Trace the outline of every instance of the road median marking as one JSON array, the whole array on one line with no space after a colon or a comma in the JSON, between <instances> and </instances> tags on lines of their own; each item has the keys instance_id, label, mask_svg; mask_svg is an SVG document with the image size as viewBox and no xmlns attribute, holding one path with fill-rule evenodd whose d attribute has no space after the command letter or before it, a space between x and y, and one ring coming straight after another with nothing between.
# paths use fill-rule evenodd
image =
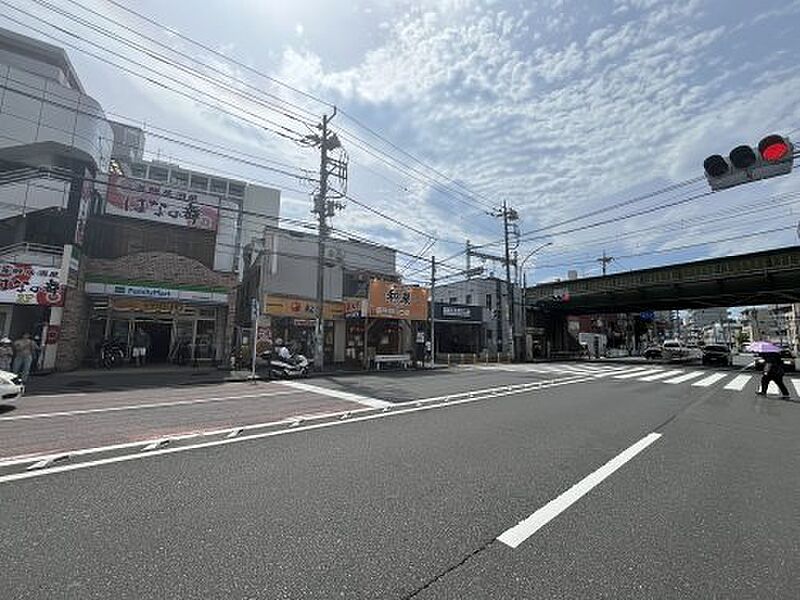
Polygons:
<instances>
[{"instance_id":1,"label":"road median marking","mask_svg":"<svg viewBox=\"0 0 800 600\"><path fill-rule=\"evenodd\" d=\"M497 540L514 549L581 498L638 454L660 438L662 434L654 432L649 434L625 450L554 499L514 526L505 531L497 537Z\"/></svg>"},{"instance_id":2,"label":"road median marking","mask_svg":"<svg viewBox=\"0 0 800 600\"><path fill-rule=\"evenodd\" d=\"M420 399L415 401L422 405L405 408L400 405L387 403L389 406L377 410L368 408L360 409L351 412L365 412L363 416L354 417L344 420L334 420L291 427L299 419L290 418L275 424L285 424L285 429L242 435L172 447L164 447L147 451L96 459L84 462L60 465L33 471L28 471L0 476L0 484L10 482L106 465L150 458L187 451L214 447L339 426L349 426L356 423L460 405L532 391L594 381L590 377L572 377L559 380L516 385L509 391L506 386L484 390L478 395L471 397L462 397L458 394ZM0 462L0 466L9 466L42 459L41 455L37 458L23 458ZM69 453L72 457L104 450L98 448L87 451L77 451ZM221 435L229 433L240 428L230 428L214 432ZM139 442L125 445L140 448L149 442ZM170 440L174 442L181 438L171 435ZM209 435L204 433L190 435L191 437ZM330 413L330 417L337 416L343 413ZM390 405L395 408L386 412ZM124 445L116 445L120 448Z\"/></svg>"},{"instance_id":3,"label":"road median marking","mask_svg":"<svg viewBox=\"0 0 800 600\"><path fill-rule=\"evenodd\" d=\"M349 401L373 408L382 408L393 405L387 401L352 393L294 381L282 381L281 385L316 394Z\"/></svg>"}]
</instances>

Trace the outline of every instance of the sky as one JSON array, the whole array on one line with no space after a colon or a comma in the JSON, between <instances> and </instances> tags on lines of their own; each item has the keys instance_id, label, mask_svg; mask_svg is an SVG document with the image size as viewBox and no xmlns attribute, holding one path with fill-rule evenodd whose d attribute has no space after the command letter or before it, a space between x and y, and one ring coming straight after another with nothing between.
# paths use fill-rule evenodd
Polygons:
<instances>
[{"instance_id":1,"label":"sky","mask_svg":"<svg viewBox=\"0 0 800 600\"><path fill-rule=\"evenodd\" d=\"M86 89L112 117L149 128L163 128L255 156L245 164L150 136L146 148L148 156L272 185L282 190L282 216L309 221L314 184L251 163L318 171L319 152L289 139L319 132L314 126L335 105L338 111L331 123L349 157L348 192L355 200L413 228L405 228L349 200L332 220L333 226L412 253L444 259L463 251L467 239L487 253L501 254L502 221L490 214L505 201L519 213L519 259L545 245L524 264L528 283L563 278L573 269L581 275L599 275L602 252L616 259L607 266L615 272L797 244L800 196L797 173L712 194L703 178L702 159L774 133L800 137L800 0L748 2L737 0L527 0L314 1L220 0L132 0L124 5L153 20L152 24L106 0L1 0L0 25L65 47ZM426 279L426 262L399 258L409 281ZM165 58L200 70L200 77L165 62ZM503 271L498 263L486 262L487 273ZM451 259L449 265L464 267L464 256ZM185 37L201 42L214 52L193 46Z\"/></svg>"}]
</instances>

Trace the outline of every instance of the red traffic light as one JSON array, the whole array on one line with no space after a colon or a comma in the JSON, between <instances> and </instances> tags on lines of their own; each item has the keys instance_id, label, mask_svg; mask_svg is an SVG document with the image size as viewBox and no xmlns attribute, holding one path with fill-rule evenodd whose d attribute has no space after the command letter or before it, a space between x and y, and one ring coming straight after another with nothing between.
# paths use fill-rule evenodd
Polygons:
<instances>
[{"instance_id":1,"label":"red traffic light","mask_svg":"<svg viewBox=\"0 0 800 600\"><path fill-rule=\"evenodd\" d=\"M761 140L758 146L759 153L763 160L770 162L775 162L783 159L790 153L790 145L781 135L770 135Z\"/></svg>"}]
</instances>

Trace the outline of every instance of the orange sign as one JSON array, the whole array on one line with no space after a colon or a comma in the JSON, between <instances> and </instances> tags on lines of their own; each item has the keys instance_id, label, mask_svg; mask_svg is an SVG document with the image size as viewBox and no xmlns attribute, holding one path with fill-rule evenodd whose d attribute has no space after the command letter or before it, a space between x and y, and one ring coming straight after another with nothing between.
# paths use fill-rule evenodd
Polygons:
<instances>
[{"instance_id":1,"label":"orange sign","mask_svg":"<svg viewBox=\"0 0 800 600\"><path fill-rule=\"evenodd\" d=\"M263 305L263 309L266 314L277 317L292 317L300 319L316 319L317 306L315 301L294 297L280 297L267 295ZM323 308L323 313L326 320L342 319L344 316L344 305L339 302L325 302Z\"/></svg>"},{"instance_id":2,"label":"orange sign","mask_svg":"<svg viewBox=\"0 0 800 600\"><path fill-rule=\"evenodd\" d=\"M369 290L369 317L419 321L424 321L428 319L428 290L424 288L404 285L378 280L371 280Z\"/></svg>"}]
</instances>

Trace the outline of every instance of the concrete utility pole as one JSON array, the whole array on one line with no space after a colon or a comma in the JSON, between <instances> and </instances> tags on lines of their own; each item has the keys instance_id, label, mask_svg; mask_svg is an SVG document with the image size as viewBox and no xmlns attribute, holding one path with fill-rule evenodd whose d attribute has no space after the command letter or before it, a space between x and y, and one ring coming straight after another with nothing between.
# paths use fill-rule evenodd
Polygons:
<instances>
[{"instance_id":1,"label":"concrete utility pole","mask_svg":"<svg viewBox=\"0 0 800 600\"><path fill-rule=\"evenodd\" d=\"M504 223L505 259L507 286L507 291L509 306L509 352L513 359L516 360L515 341L515 330L514 332L515 318L514 283L511 277L511 264L509 234L509 221L516 221L519 217L514 209L509 209L505 200L503 202L502 215Z\"/></svg>"},{"instance_id":2,"label":"concrete utility pole","mask_svg":"<svg viewBox=\"0 0 800 600\"><path fill-rule=\"evenodd\" d=\"M607 264L615 260L614 257L607 256L604 249L602 257L595 259L602 264L602 275L606 277L607 271Z\"/></svg>"},{"instance_id":3,"label":"concrete utility pole","mask_svg":"<svg viewBox=\"0 0 800 600\"><path fill-rule=\"evenodd\" d=\"M435 354L436 350L435 341L435 291L436 269L435 256L431 255L431 277L430 300L430 331L431 353L431 367L435 367Z\"/></svg>"},{"instance_id":4,"label":"concrete utility pole","mask_svg":"<svg viewBox=\"0 0 800 600\"><path fill-rule=\"evenodd\" d=\"M315 344L314 366L318 371L324 367L324 286L325 264L325 240L329 233L327 218L332 217L336 209L341 208L341 204L328 199L328 179L331 174L330 168L332 164L335 168L341 164L329 158L328 151L340 147L339 141L336 135L331 133L328 128L329 122L338 114L335 106L332 115L324 115L320 126L321 134L310 138L313 143L318 143L321 151L320 170L320 184L319 191L314 200L314 207L313 211L318 217L318 253Z\"/></svg>"}]
</instances>

